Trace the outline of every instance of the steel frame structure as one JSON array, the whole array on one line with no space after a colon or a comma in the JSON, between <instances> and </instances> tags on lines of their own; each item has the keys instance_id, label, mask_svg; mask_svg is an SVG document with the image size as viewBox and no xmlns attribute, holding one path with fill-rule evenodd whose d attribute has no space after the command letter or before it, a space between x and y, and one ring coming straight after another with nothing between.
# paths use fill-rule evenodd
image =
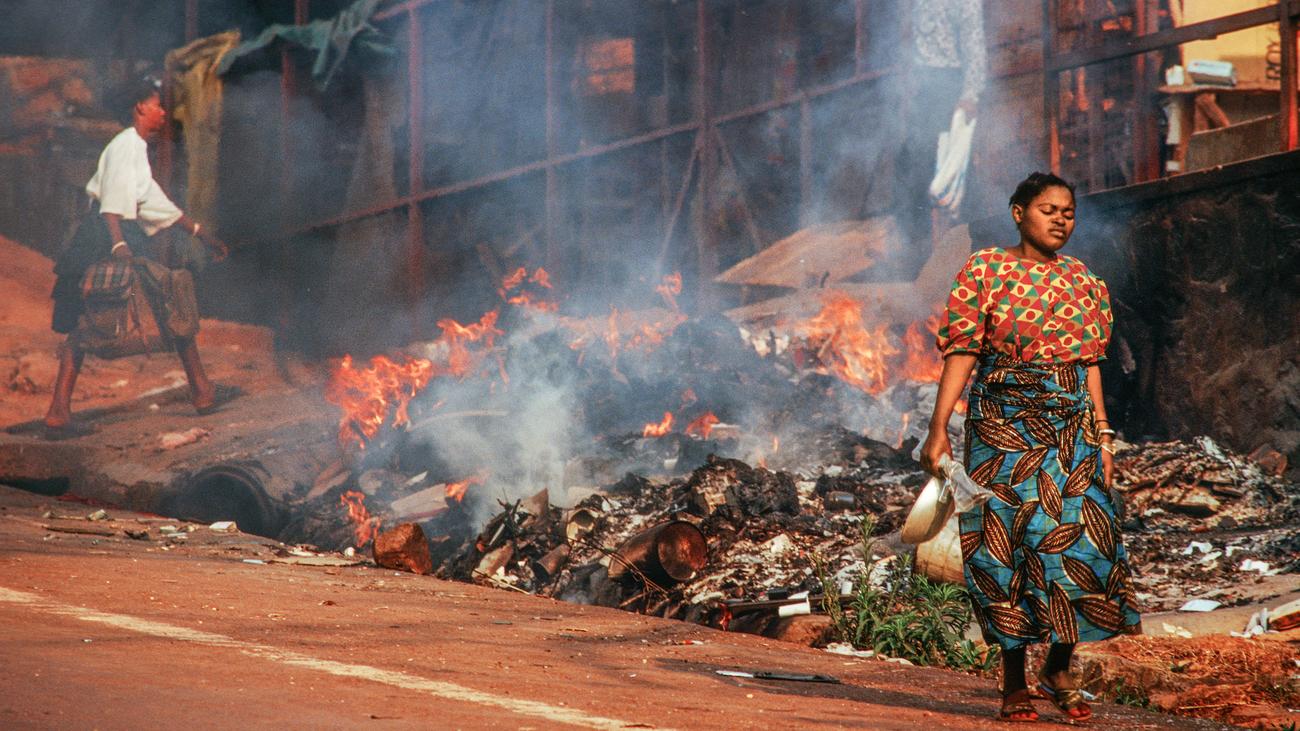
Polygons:
<instances>
[{"instance_id":1,"label":"steel frame structure","mask_svg":"<svg viewBox=\"0 0 1300 731\"><path fill-rule=\"evenodd\" d=\"M555 0L545 0L545 158L444 185L425 187L423 179L423 69L420 62L422 42L418 12L446 0L397 0L377 10L375 21L405 19L407 36L408 118L410 141L407 193L388 202L313 222L281 234L284 238L316 232L385 213L406 210L409 286L413 298L425 289L419 278L424 258L423 203L543 171L545 178L544 240L546 264L553 267L558 259L560 197L558 175L562 166L686 134L695 136L686 169L671 201L665 200L665 220L659 256L661 264L667 255L693 182L697 181L703 209L711 210L711 191L721 163L734 170L735 163L718 127L781 108L797 106L800 114L800 156L801 221L807 223L812 184L812 138L811 105L814 100L881 79L898 69L867 70L866 25L869 0L855 0L855 74L842 81L804 89L728 113L716 114L711 104L714 88L709 0L696 0L696 107L693 120L573 152L560 153L557 141L557 95L555 72ZM1284 0L1267 7L1163 31L1154 31L1156 0L1138 0L1137 33L1133 38L1055 53L1058 0L1043 0L1042 59L1046 154L1053 171L1061 168L1059 72L1136 55L1139 105L1154 90L1149 78L1156 70L1144 54L1225 33L1275 22L1280 24L1282 44L1280 151L1297 150L1297 17L1300 13L1300 0ZM1135 149L1144 152L1136 167L1138 182L1159 178L1154 115L1139 107L1140 124L1135 135ZM706 225L696 256L701 286L711 280L718 267L716 232ZM299 88L294 67L286 54L282 59L282 150L288 151L289 98ZM198 34L198 0L186 0L185 27L187 41ZM748 203L741 197L742 218L756 249L764 247ZM310 0L294 0L294 22L303 23L309 18ZM291 180L291 159L284 153L283 181ZM1088 120L1093 140L1101 132L1099 120ZM1039 69L1014 68L1002 75L1018 75Z\"/></svg>"},{"instance_id":2,"label":"steel frame structure","mask_svg":"<svg viewBox=\"0 0 1300 731\"><path fill-rule=\"evenodd\" d=\"M1151 123L1155 113L1146 106L1153 89L1148 78L1153 69L1145 54L1175 47L1190 41L1214 38L1222 34L1273 23L1279 23L1282 60L1280 78L1280 125L1279 153L1295 150L1300 142L1297 117L1297 18L1300 14L1300 0L1282 0L1269 6L1161 31L1155 31L1155 1L1137 0L1137 36L1104 44L1092 43L1084 48L1058 53L1054 51L1058 21L1058 0L1043 0L1043 25L1042 30L1044 98L1046 117L1046 154L1053 170L1059 170L1061 162L1059 73L1120 58L1137 57L1137 114L1139 121L1134 147L1145 156L1137 161L1137 183L1155 179L1160 173L1151 156L1157 149ZM1089 119L1089 137L1092 150L1100 143L1100 127ZM1097 0L1085 0L1091 8Z\"/></svg>"}]
</instances>

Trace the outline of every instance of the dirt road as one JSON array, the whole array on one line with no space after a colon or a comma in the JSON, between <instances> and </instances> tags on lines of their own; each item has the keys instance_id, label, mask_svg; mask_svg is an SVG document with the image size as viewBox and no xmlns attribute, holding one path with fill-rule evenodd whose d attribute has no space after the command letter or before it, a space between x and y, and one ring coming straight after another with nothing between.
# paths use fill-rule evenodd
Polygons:
<instances>
[{"instance_id":1,"label":"dirt road","mask_svg":"<svg viewBox=\"0 0 1300 731\"><path fill-rule=\"evenodd\" d=\"M182 540L161 538L164 520L115 511L107 521L77 520L94 509L0 487L0 681L7 690L0 702L0 726L7 729L270 728L814 728L995 728L996 695L991 683L959 674L846 657L755 637L362 566L312 566L277 563L271 541L242 534L217 534L202 526ZM1119 706L1102 706L1098 725L1120 728L1222 728ZM719 677L718 669L776 670L837 675L840 685ZM141 541L124 536L127 530L149 532ZM1045 720L1059 718L1043 707Z\"/></svg>"}]
</instances>

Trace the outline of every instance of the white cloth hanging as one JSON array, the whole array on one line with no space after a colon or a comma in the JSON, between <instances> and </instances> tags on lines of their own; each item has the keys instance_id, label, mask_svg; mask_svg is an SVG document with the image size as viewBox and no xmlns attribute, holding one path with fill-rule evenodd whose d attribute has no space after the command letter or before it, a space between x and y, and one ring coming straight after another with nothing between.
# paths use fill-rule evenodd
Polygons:
<instances>
[{"instance_id":1,"label":"white cloth hanging","mask_svg":"<svg viewBox=\"0 0 1300 731\"><path fill-rule=\"evenodd\" d=\"M939 134L937 150L935 175L929 186L929 193L936 205L954 213L958 210L964 194L966 175L968 169L976 120L968 117L963 109L957 108L954 112L949 130Z\"/></svg>"}]
</instances>

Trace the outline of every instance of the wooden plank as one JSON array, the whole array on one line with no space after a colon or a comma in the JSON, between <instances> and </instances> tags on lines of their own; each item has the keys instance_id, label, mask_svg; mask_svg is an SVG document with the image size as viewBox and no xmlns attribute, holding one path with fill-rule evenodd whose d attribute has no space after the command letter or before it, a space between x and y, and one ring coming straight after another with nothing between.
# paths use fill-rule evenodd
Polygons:
<instances>
[{"instance_id":1,"label":"wooden plank","mask_svg":"<svg viewBox=\"0 0 1300 731\"><path fill-rule=\"evenodd\" d=\"M823 308L825 297L833 292L843 293L861 302L870 322L885 322L905 325L929 316L935 307L943 304L956 274L965 263L971 252L972 245L968 225L960 225L943 233L931 256L914 281L861 284L843 282L822 288L808 289L726 311L726 316L734 322L754 328L778 327L782 324L806 319L815 315Z\"/></svg>"},{"instance_id":2,"label":"wooden plank","mask_svg":"<svg viewBox=\"0 0 1300 731\"><path fill-rule=\"evenodd\" d=\"M844 221L808 227L774 243L759 253L740 262L716 277L715 281L725 284L786 287L795 289L819 287L827 283L839 282L872 266L888 252L899 249L901 237L892 217L880 217L863 221Z\"/></svg>"}]
</instances>

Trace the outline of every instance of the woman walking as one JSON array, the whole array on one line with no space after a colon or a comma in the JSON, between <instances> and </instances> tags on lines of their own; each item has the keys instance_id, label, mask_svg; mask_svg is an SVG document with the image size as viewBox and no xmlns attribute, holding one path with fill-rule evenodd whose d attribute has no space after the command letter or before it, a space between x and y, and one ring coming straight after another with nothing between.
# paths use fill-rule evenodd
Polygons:
<instances>
[{"instance_id":1,"label":"woman walking","mask_svg":"<svg viewBox=\"0 0 1300 731\"><path fill-rule=\"evenodd\" d=\"M973 254L955 279L937 340L945 359L936 404L921 456L924 469L937 475L940 456L952 454L946 425L972 371L976 371L965 429L964 465L973 479L996 495L981 507L959 516L965 577L985 639L1002 649L1002 720L1037 720L1026 678L1025 652L1029 643L1051 641L1045 664L1037 674L1037 690L1074 721L1092 716L1069 666L1075 644L1140 631L1140 618L1132 605L1127 561L1110 495L1114 431L1106 418L1099 367L1112 329L1108 289L1080 260L1059 253L1074 231L1074 187L1055 175L1036 172L1020 183L1010 200L1011 214L1021 237L1016 247L984 249Z\"/></svg>"}]
</instances>

